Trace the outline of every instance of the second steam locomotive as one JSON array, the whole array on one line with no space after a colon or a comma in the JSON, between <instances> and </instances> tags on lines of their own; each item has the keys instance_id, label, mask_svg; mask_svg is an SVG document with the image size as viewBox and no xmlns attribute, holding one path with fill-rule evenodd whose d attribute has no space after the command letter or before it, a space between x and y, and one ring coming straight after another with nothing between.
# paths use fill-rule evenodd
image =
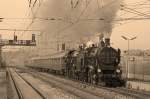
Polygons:
<instances>
[{"instance_id":1,"label":"second steam locomotive","mask_svg":"<svg viewBox=\"0 0 150 99\"><path fill-rule=\"evenodd\" d=\"M107 86L125 86L126 81L122 78L122 71L120 67L119 68L120 59L121 55L120 57L121 52L120 49L116 49L110 46L110 39L105 39L105 41L101 41L101 46L96 46L93 44L92 46L87 48L83 46L80 46L79 49L75 50L71 50L58 53L57 53L46 58L35 58L29 61L27 65L27 66L31 68L37 69L41 71L51 72L52 73L64 75L65 77L69 77L69 78L78 80L94 84L101 84Z\"/></svg>"}]
</instances>

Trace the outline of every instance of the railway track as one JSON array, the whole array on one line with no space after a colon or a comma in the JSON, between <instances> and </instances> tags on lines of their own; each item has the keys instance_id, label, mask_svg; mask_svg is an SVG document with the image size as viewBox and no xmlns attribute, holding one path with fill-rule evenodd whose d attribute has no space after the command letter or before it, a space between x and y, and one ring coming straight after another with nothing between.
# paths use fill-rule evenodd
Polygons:
<instances>
[{"instance_id":1,"label":"railway track","mask_svg":"<svg viewBox=\"0 0 150 99\"><path fill-rule=\"evenodd\" d=\"M116 92L122 94L134 97L137 99L150 99L150 93L148 92L147 92L143 91L145 92L136 90L124 88L117 88L115 89L111 89L111 90Z\"/></svg>"},{"instance_id":2,"label":"railway track","mask_svg":"<svg viewBox=\"0 0 150 99\"><path fill-rule=\"evenodd\" d=\"M143 91L131 89L126 88L122 87L112 88L105 87L98 85L91 85L97 87L98 88L107 90L113 92L121 94L128 97L126 98L128 99L130 96L130 98L139 99L150 99L150 92Z\"/></svg>"},{"instance_id":3,"label":"railway track","mask_svg":"<svg viewBox=\"0 0 150 99\"><path fill-rule=\"evenodd\" d=\"M60 87L62 89L64 89L64 88L61 87L64 86L62 87L66 87L65 88L65 90L78 96L79 97L83 98L84 99L122 99L120 98L127 99L132 99L134 98L130 96L126 96L114 93L114 91L111 91L106 88L105 90L103 86L103 88L99 88L96 86L90 85L90 86L85 83L78 82L70 80L69 81L68 83L68 79L65 79L60 77L56 77L52 75L49 75L45 73L38 73L30 72L32 75L41 79L44 81L48 82L49 83L53 83L53 84L57 82L59 82L58 86L56 83L55 85L56 87ZM67 89L67 86L70 86L70 89ZM74 90L78 90L79 91L74 91ZM63 86L61 86L60 85L61 85Z\"/></svg>"},{"instance_id":4,"label":"railway track","mask_svg":"<svg viewBox=\"0 0 150 99\"><path fill-rule=\"evenodd\" d=\"M56 87L60 87L59 88L64 90L81 98L82 99L86 99L84 98L89 99L150 99L150 94L147 92L145 92L134 90L129 89L125 88L111 88L99 86L93 85L88 84L90 83L85 83L74 80L71 80L63 77L51 75L51 74L36 72L38 71L31 71L27 70L29 71L24 71L29 73L33 76L53 85Z\"/></svg>"},{"instance_id":5,"label":"railway track","mask_svg":"<svg viewBox=\"0 0 150 99\"><path fill-rule=\"evenodd\" d=\"M77 97L67 93L68 92L65 92L61 90L57 89L52 86L50 85L52 84L47 84L47 83L35 77L34 77L30 74L26 72L21 71L17 69L16 68L15 73L23 79L28 85L32 86L33 89L36 90L38 94L42 95L43 99L81 99ZM25 98L27 99L31 99L33 98ZM33 99L34 99L38 99L34 97ZM28 93L30 92L25 92ZM16 99L15 97L14 99Z\"/></svg>"},{"instance_id":6,"label":"railway track","mask_svg":"<svg viewBox=\"0 0 150 99\"><path fill-rule=\"evenodd\" d=\"M34 76L34 77L39 78L44 81L48 83L53 85L54 86L66 91L67 92L76 96L82 99L113 99L111 97L105 96L98 94L92 93L83 89L84 88L79 88L75 86L69 85L71 84L64 83L59 80L52 78L48 78L42 75L37 74L29 72Z\"/></svg>"},{"instance_id":7,"label":"railway track","mask_svg":"<svg viewBox=\"0 0 150 99\"><path fill-rule=\"evenodd\" d=\"M117 99L115 98L118 97L118 99L120 99L120 97L125 97L125 99L131 99L129 98L134 99L150 99L149 96L150 98L150 93L141 91L133 90L125 88L110 88L99 86L94 85L90 85L91 86L92 86L94 90L97 90L97 88L102 89L105 91L109 91L110 93L112 92L117 94L118 96L112 98L112 96L107 96L105 95L109 93L107 92L103 94L98 92L97 92L89 90L86 90L89 88L81 88L82 91L92 94L96 96L105 98L106 99L115 99L113 98ZM78 82L74 80L73 80L70 82L66 82L64 78L60 77L59 78L58 80L57 77L52 77L52 74L51 76L44 73L40 73L40 75L38 72L38 76L39 75L44 78L44 77L48 79L51 79L56 80L63 83L64 84L77 88L79 88L79 86L76 86L79 84L87 87L88 85L89 87L89 84L88 83ZM35 76L33 73L32 74ZM83 84L80 84L81 83Z\"/></svg>"},{"instance_id":8,"label":"railway track","mask_svg":"<svg viewBox=\"0 0 150 99\"><path fill-rule=\"evenodd\" d=\"M10 70L7 70L8 74L9 80L10 83L9 83L12 89L13 93L14 94L10 96L14 96L11 98L16 99L23 99L23 96L20 90L17 85L15 80L14 79L14 78L11 73ZM10 89L9 88L9 90L10 90ZM9 95L9 94L8 93L8 95Z\"/></svg>"},{"instance_id":9,"label":"railway track","mask_svg":"<svg viewBox=\"0 0 150 99\"><path fill-rule=\"evenodd\" d=\"M13 89L15 90L14 94L15 92L15 98L13 99L47 99L43 94L29 83L28 82L27 80L23 79L24 78L15 71L16 70L11 69L7 69L8 71L8 73L10 77L11 83L12 81Z\"/></svg>"}]
</instances>

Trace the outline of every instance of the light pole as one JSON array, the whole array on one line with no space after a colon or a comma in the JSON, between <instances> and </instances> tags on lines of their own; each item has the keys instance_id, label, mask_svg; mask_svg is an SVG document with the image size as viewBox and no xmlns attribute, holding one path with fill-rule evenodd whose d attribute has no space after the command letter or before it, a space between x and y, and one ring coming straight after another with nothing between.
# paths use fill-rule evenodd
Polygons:
<instances>
[{"instance_id":1,"label":"light pole","mask_svg":"<svg viewBox=\"0 0 150 99\"><path fill-rule=\"evenodd\" d=\"M129 60L130 52L129 54L130 47L129 43L130 45L130 40L133 40L137 38L136 36L131 38L125 37L126 36L121 36L123 39L128 41L128 53L127 57L128 55L127 59L126 72L126 77L128 80L129 76Z\"/></svg>"}]
</instances>

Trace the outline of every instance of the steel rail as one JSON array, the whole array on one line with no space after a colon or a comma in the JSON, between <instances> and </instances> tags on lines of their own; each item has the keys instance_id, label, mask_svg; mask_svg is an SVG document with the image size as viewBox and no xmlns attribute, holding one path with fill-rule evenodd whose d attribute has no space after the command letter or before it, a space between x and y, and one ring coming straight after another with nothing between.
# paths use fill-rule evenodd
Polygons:
<instances>
[{"instance_id":1,"label":"steel rail","mask_svg":"<svg viewBox=\"0 0 150 99\"><path fill-rule=\"evenodd\" d=\"M148 99L146 98L150 97L150 94L146 93L148 94L145 93L145 94L140 91L130 90L132 89L122 88L123 87L119 88L120 87L116 88L111 88L105 87L98 85L92 85L91 83L91 87L92 86L106 90L111 91L109 92L114 92L119 94L131 97L138 99ZM86 91L88 90L80 89L82 90L89 93L93 94L97 96L102 97L102 95L97 94L94 92ZM67 84L68 85L73 87L77 87L76 88L78 87L72 85L68 83ZM61 82L65 84L67 83L61 81ZM90 83L86 83L88 86L89 84ZM104 98L109 98L107 97L106 97ZM53 79L55 79L54 77ZM61 80L57 80L59 81ZM85 85L85 81L84 83ZM44 75L43 76L44 78Z\"/></svg>"},{"instance_id":2,"label":"steel rail","mask_svg":"<svg viewBox=\"0 0 150 99\"><path fill-rule=\"evenodd\" d=\"M23 95L22 94L15 81L13 76L12 75L12 74L9 69L7 69L8 75L10 78L10 80L12 80L14 87L17 93L18 99L24 99Z\"/></svg>"},{"instance_id":3,"label":"steel rail","mask_svg":"<svg viewBox=\"0 0 150 99\"><path fill-rule=\"evenodd\" d=\"M114 88L110 88L99 85L93 85L89 83L88 83L80 81L79 81L72 79L65 78L61 76L57 76L57 77L69 80L83 84L86 84L88 86L90 84L90 86L91 86L102 89L107 90L111 92L113 92L117 93L121 95L127 96L138 99L148 99L149 96L150 98L150 94L148 92L146 93L139 91L133 90L126 88L120 87ZM80 89L76 86L73 86L73 84L67 83L64 82L55 78L50 77L46 75L40 73L34 70L35 71L29 72L31 71L26 71L29 73L39 78L41 78L50 79L50 78L54 80L57 80L59 82L64 83L62 84L68 85L75 88ZM94 92L91 92L87 90L85 90L81 88L80 90L81 90L88 93L95 95L95 96L108 98L108 97L98 94ZM32 73L35 72L37 73Z\"/></svg>"},{"instance_id":4,"label":"steel rail","mask_svg":"<svg viewBox=\"0 0 150 99\"><path fill-rule=\"evenodd\" d=\"M43 99L47 99L47 97L45 96L37 89L28 81L23 77L16 71L15 71L17 75L23 79L29 86L35 90L35 92L37 92Z\"/></svg>"},{"instance_id":5,"label":"steel rail","mask_svg":"<svg viewBox=\"0 0 150 99\"><path fill-rule=\"evenodd\" d=\"M45 77L47 76L37 73L29 72L30 74L40 79L41 79L46 82L50 83L52 82L48 79L50 79L57 82L62 83L64 85L66 85L81 91L84 92L85 92L96 97L99 97L101 99L101 98L108 99L113 99L111 97L102 95L91 91L85 90L84 88L80 88L71 84L63 82L63 81L55 79L56 78ZM79 97L82 97L69 91L68 92L75 95ZM63 90L65 90L64 88ZM83 96L82 98L84 98ZM35 72L35 71L34 70L34 72Z\"/></svg>"}]
</instances>

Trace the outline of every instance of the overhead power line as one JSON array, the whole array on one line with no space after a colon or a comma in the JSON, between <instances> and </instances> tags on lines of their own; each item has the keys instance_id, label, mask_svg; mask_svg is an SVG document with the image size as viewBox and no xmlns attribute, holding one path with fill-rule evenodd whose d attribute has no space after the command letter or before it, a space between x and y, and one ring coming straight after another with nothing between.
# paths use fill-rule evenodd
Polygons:
<instances>
[{"instance_id":1,"label":"overhead power line","mask_svg":"<svg viewBox=\"0 0 150 99\"><path fill-rule=\"evenodd\" d=\"M139 11L136 10L131 8L125 7L123 4L122 6L122 10L128 9L129 11L130 9L131 14L133 11L134 15L136 13L142 16L150 17L150 15L148 15Z\"/></svg>"},{"instance_id":2,"label":"overhead power line","mask_svg":"<svg viewBox=\"0 0 150 99\"><path fill-rule=\"evenodd\" d=\"M52 17L53 18L48 17L42 18L42 17L28 18L10 18L0 17L0 20L34 20L32 19L37 20L41 20L42 21L43 20L50 21L48 20L53 21L65 21L65 19L64 18L60 18Z\"/></svg>"},{"instance_id":3,"label":"overhead power line","mask_svg":"<svg viewBox=\"0 0 150 99\"><path fill-rule=\"evenodd\" d=\"M33 8L34 7L38 0L35 0L33 4Z\"/></svg>"},{"instance_id":4,"label":"overhead power line","mask_svg":"<svg viewBox=\"0 0 150 99\"><path fill-rule=\"evenodd\" d=\"M35 30L23 29L0 29L0 31L32 31L43 32L40 30Z\"/></svg>"}]
</instances>

